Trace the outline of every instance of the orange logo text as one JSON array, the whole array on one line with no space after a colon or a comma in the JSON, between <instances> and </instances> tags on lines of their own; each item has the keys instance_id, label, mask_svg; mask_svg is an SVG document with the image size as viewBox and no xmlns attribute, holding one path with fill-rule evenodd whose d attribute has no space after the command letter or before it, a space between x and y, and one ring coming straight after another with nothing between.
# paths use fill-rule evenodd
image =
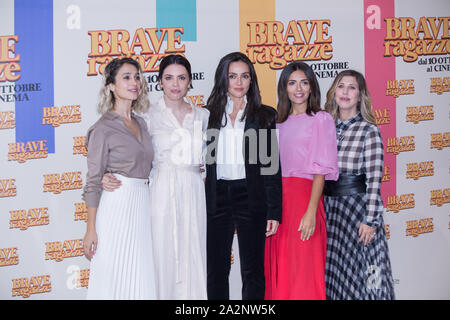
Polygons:
<instances>
[{"instance_id":1,"label":"orange logo text","mask_svg":"<svg viewBox=\"0 0 450 320\"><path fill-rule=\"evenodd\" d=\"M47 158L48 154L47 141L45 140L39 140L35 141L29 141L25 143L21 142L9 143L8 161L17 161L21 163L31 159L36 159Z\"/></svg>"},{"instance_id":2,"label":"orange logo text","mask_svg":"<svg viewBox=\"0 0 450 320\"><path fill-rule=\"evenodd\" d=\"M388 166L383 166L382 182L385 182L390 181L391 176L390 173L390 167Z\"/></svg>"},{"instance_id":3,"label":"orange logo text","mask_svg":"<svg viewBox=\"0 0 450 320\"><path fill-rule=\"evenodd\" d=\"M54 260L58 262L62 261L64 259L74 257L83 256L84 254L83 243L83 239L77 239L73 240L66 240L62 242L58 241L52 242L46 242L45 245L46 245L45 260Z\"/></svg>"},{"instance_id":4,"label":"orange logo text","mask_svg":"<svg viewBox=\"0 0 450 320\"><path fill-rule=\"evenodd\" d=\"M419 121L430 120L434 120L434 114L433 105L426 105L424 106L419 106L421 107L414 106L406 107L407 111L406 116L406 122L412 122L416 125Z\"/></svg>"},{"instance_id":5,"label":"orange logo text","mask_svg":"<svg viewBox=\"0 0 450 320\"><path fill-rule=\"evenodd\" d=\"M386 86L386 96L392 96L396 98L397 98L401 95L405 95L414 94L415 92L414 80L412 79L408 79L406 80L388 80Z\"/></svg>"},{"instance_id":6,"label":"orange logo text","mask_svg":"<svg viewBox=\"0 0 450 320\"><path fill-rule=\"evenodd\" d=\"M56 107L58 106L48 107L43 107L43 111L42 122L43 125L52 125L53 127L57 127L61 124L72 123L76 123L81 122L81 116L80 105L67 105L69 106Z\"/></svg>"},{"instance_id":7,"label":"orange logo text","mask_svg":"<svg viewBox=\"0 0 450 320\"><path fill-rule=\"evenodd\" d=\"M421 177L429 176L433 176L434 174L434 162L432 161L422 161L424 162L416 163L407 163L407 167L406 176L407 179L412 179L416 180L420 178Z\"/></svg>"},{"instance_id":8,"label":"orange logo text","mask_svg":"<svg viewBox=\"0 0 450 320\"><path fill-rule=\"evenodd\" d=\"M197 107L202 107L206 104L204 100L204 95L196 95L192 96L186 96L187 99L194 105L199 106Z\"/></svg>"},{"instance_id":9,"label":"orange logo text","mask_svg":"<svg viewBox=\"0 0 450 320\"><path fill-rule=\"evenodd\" d=\"M73 155L80 154L85 156L87 155L86 138L85 136L80 136L76 137L73 137L74 141L73 150Z\"/></svg>"},{"instance_id":10,"label":"orange logo text","mask_svg":"<svg viewBox=\"0 0 450 320\"><path fill-rule=\"evenodd\" d=\"M8 35L4 36L0 36L0 82L10 81L11 82L18 80L20 78L20 74L21 68L19 64L20 58L20 54L15 55L15 45L18 41L18 35Z\"/></svg>"},{"instance_id":11,"label":"orange logo text","mask_svg":"<svg viewBox=\"0 0 450 320\"><path fill-rule=\"evenodd\" d=\"M282 22L276 21L247 22L249 33L246 52L252 63L269 64L270 69L281 69L285 67L288 62L305 60L309 61L320 60L330 60L333 56L332 36L329 36L329 32L328 28L331 24L330 19L324 19L320 20L292 20L287 24L286 29Z\"/></svg>"},{"instance_id":12,"label":"orange logo text","mask_svg":"<svg viewBox=\"0 0 450 320\"><path fill-rule=\"evenodd\" d=\"M438 189L436 190L431 190L430 205L435 205L439 207L442 206L442 205L450 202L450 188L446 188L442 190Z\"/></svg>"},{"instance_id":13,"label":"orange logo text","mask_svg":"<svg viewBox=\"0 0 450 320\"><path fill-rule=\"evenodd\" d=\"M44 174L44 179L43 192L53 192L54 194L58 194L66 190L82 189L82 185L83 183L81 177L81 171L76 171L74 172L65 172L61 174L55 173L57 174Z\"/></svg>"},{"instance_id":14,"label":"orange logo text","mask_svg":"<svg viewBox=\"0 0 450 320\"><path fill-rule=\"evenodd\" d=\"M15 112L13 111L0 111L0 129L10 129L15 128Z\"/></svg>"},{"instance_id":15,"label":"orange logo text","mask_svg":"<svg viewBox=\"0 0 450 320\"><path fill-rule=\"evenodd\" d=\"M385 229L386 239L389 240L390 238L390 224L385 224Z\"/></svg>"},{"instance_id":16,"label":"orange logo text","mask_svg":"<svg viewBox=\"0 0 450 320\"><path fill-rule=\"evenodd\" d=\"M437 77L433 77L435 78L430 78L431 83L430 84L430 93L436 93L440 95L445 92L449 92L450 90L450 77L442 77L444 78Z\"/></svg>"},{"instance_id":17,"label":"orange logo text","mask_svg":"<svg viewBox=\"0 0 450 320\"><path fill-rule=\"evenodd\" d=\"M387 141L387 145L386 152L388 153L392 153L396 155L400 153L401 152L414 151L415 149L415 145L414 136L403 136L405 137L400 137L388 138Z\"/></svg>"},{"instance_id":18,"label":"orange logo text","mask_svg":"<svg viewBox=\"0 0 450 320\"><path fill-rule=\"evenodd\" d=\"M77 271L77 287L79 288L83 287L88 288L89 278L90 273L90 269L83 269Z\"/></svg>"},{"instance_id":19,"label":"orange logo text","mask_svg":"<svg viewBox=\"0 0 450 320\"><path fill-rule=\"evenodd\" d=\"M430 233L434 231L433 218L424 218L426 219L414 220L406 221L406 236L411 236L416 237L421 234L428 233Z\"/></svg>"},{"instance_id":20,"label":"orange logo text","mask_svg":"<svg viewBox=\"0 0 450 320\"><path fill-rule=\"evenodd\" d=\"M414 193L409 193L411 194L405 194L398 196L396 195L387 197L387 203L386 210L387 212L391 211L395 213L400 212L398 211L408 209L416 207L415 206L415 204Z\"/></svg>"},{"instance_id":21,"label":"orange logo text","mask_svg":"<svg viewBox=\"0 0 450 320\"><path fill-rule=\"evenodd\" d=\"M19 262L19 257L17 254L17 247L13 247L11 248L0 248L0 266L4 266L17 265Z\"/></svg>"},{"instance_id":22,"label":"orange logo text","mask_svg":"<svg viewBox=\"0 0 450 320\"><path fill-rule=\"evenodd\" d=\"M15 183L16 180L14 179L0 179L0 198L3 197L12 197L16 196L17 192L16 186Z\"/></svg>"},{"instance_id":23,"label":"orange logo text","mask_svg":"<svg viewBox=\"0 0 450 320\"><path fill-rule=\"evenodd\" d=\"M32 208L28 210L14 210L10 211L10 229L17 228L21 230L25 230L32 226L36 226L47 225L49 224L49 220L48 207L44 207L42 208Z\"/></svg>"},{"instance_id":24,"label":"orange logo text","mask_svg":"<svg viewBox=\"0 0 450 320\"><path fill-rule=\"evenodd\" d=\"M441 150L446 147L449 147L450 145L450 132L447 132L443 133L431 133L431 139L430 148L433 149L433 148L436 149Z\"/></svg>"},{"instance_id":25,"label":"orange logo text","mask_svg":"<svg viewBox=\"0 0 450 320\"><path fill-rule=\"evenodd\" d=\"M92 76L98 75L98 73L103 74L105 66L115 57L120 56L126 56L131 57L139 62L143 72L154 72L159 70L159 61L169 54L183 54L185 51L185 44L181 45L181 40L180 36L184 31L184 27L172 27L170 28L141 28L137 29L132 37L128 31L124 29L116 30L105 30L87 31L91 39L91 49L87 62L89 67L87 75ZM161 52L164 42L165 50Z\"/></svg>"},{"instance_id":26,"label":"orange logo text","mask_svg":"<svg viewBox=\"0 0 450 320\"><path fill-rule=\"evenodd\" d=\"M389 110L388 108L384 108L382 109L375 109L374 111L376 120L376 124L379 125L389 124L390 122L390 117Z\"/></svg>"},{"instance_id":27,"label":"orange logo text","mask_svg":"<svg viewBox=\"0 0 450 320\"><path fill-rule=\"evenodd\" d=\"M83 221L87 222L88 217L87 212L87 207L85 202L80 202L82 203L75 203L75 209L74 220L77 221L83 220Z\"/></svg>"},{"instance_id":28,"label":"orange logo text","mask_svg":"<svg viewBox=\"0 0 450 320\"><path fill-rule=\"evenodd\" d=\"M12 279L13 285L12 292L12 296L21 296L24 298L28 298L32 294L36 294L48 292L51 292L51 288L50 275L41 275L39 276L33 276L29 278L23 277L25 278L20 278Z\"/></svg>"},{"instance_id":29,"label":"orange logo text","mask_svg":"<svg viewBox=\"0 0 450 320\"><path fill-rule=\"evenodd\" d=\"M413 62L417 60L418 56L427 55L444 55L450 53L449 28L449 21L450 17L421 17L417 23L415 19L410 17L395 18L385 18L386 26L386 33L384 45L384 56L402 56L405 62Z\"/></svg>"}]
</instances>

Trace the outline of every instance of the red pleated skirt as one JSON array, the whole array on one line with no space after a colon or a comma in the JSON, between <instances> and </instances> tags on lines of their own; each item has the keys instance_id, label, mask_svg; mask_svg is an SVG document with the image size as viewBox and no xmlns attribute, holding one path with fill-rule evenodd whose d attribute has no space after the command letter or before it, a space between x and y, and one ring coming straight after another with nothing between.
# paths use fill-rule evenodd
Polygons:
<instances>
[{"instance_id":1,"label":"red pleated skirt","mask_svg":"<svg viewBox=\"0 0 450 320\"><path fill-rule=\"evenodd\" d=\"M326 223L322 197L316 213L316 225L314 234L309 240L301 241L301 234L298 230L301 220L309 204L312 186L312 180L294 177L282 177L283 197L283 206L282 221L276 234L266 239L265 250L265 273L266 283L265 300L325 300L325 282L324 278L326 257Z\"/></svg>"}]
</instances>

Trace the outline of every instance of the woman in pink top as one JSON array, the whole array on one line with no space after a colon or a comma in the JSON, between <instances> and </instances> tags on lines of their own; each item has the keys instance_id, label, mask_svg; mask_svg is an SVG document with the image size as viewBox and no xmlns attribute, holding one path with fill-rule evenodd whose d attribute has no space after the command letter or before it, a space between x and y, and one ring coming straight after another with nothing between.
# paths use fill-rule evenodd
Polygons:
<instances>
[{"instance_id":1,"label":"woman in pink top","mask_svg":"<svg viewBox=\"0 0 450 320\"><path fill-rule=\"evenodd\" d=\"M278 110L279 148L282 172L283 204L282 223L279 227L277 234L266 239L265 275L266 279L266 299L325 299L325 289L324 276L326 256L326 224L322 196L322 192L325 180L337 180L338 176L336 134L333 117L320 109L320 92L317 80L312 70L306 63L294 62L283 68L278 84Z\"/></svg>"}]
</instances>

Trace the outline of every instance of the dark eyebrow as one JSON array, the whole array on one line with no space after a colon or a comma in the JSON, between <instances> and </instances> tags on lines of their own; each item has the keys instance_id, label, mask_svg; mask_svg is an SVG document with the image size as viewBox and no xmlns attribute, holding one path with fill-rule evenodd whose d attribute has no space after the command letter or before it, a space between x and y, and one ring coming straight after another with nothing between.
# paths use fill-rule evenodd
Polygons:
<instances>
[{"instance_id":1,"label":"dark eyebrow","mask_svg":"<svg viewBox=\"0 0 450 320\"><path fill-rule=\"evenodd\" d=\"M188 76L188 74L186 73L184 73L176 75L165 73L163 76L163 77L168 76Z\"/></svg>"},{"instance_id":2,"label":"dark eyebrow","mask_svg":"<svg viewBox=\"0 0 450 320\"><path fill-rule=\"evenodd\" d=\"M288 79L288 83L290 81L309 81L309 79L307 78L303 78L298 80L294 79Z\"/></svg>"}]
</instances>

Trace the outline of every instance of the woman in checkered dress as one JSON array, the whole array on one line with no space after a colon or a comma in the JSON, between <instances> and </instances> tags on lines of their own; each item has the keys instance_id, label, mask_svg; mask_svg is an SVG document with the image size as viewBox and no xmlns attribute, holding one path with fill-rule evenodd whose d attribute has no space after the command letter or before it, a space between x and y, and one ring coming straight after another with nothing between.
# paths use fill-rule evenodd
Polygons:
<instances>
[{"instance_id":1,"label":"woman in checkered dress","mask_svg":"<svg viewBox=\"0 0 450 320\"><path fill-rule=\"evenodd\" d=\"M325 182L324 197L327 225L327 254L325 278L327 299L339 300L370 299L394 299L393 279L383 220L383 205L380 192L383 164L383 145L379 130L375 124L371 101L364 78L361 74L353 70L345 70L337 76L328 92L325 108L333 117L336 123L338 152L339 180Z\"/></svg>"}]
</instances>

